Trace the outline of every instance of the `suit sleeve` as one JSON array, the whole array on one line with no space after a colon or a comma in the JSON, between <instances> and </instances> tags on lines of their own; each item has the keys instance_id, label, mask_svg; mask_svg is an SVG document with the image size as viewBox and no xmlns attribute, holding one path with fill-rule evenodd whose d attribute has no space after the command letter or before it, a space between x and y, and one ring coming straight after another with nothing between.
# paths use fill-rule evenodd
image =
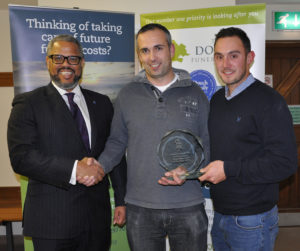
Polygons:
<instances>
[{"instance_id":1,"label":"suit sleeve","mask_svg":"<svg viewBox=\"0 0 300 251\"><path fill-rule=\"evenodd\" d=\"M38 181L56 186L62 188L68 189L71 185L69 183L75 159L73 159L55 155L50 155L46 152L42 151L39 146L40 142L39 133L39 124L37 121L37 114L31 101L28 97L28 95L22 94L15 97L13 101L13 106L8 123L7 139L10 159L13 170L17 173Z\"/></svg>"}]
</instances>

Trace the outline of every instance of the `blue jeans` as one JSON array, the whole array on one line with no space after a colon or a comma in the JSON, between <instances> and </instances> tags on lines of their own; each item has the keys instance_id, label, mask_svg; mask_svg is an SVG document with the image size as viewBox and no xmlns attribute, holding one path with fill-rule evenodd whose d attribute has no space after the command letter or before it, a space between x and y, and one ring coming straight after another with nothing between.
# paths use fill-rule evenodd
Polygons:
<instances>
[{"instance_id":1,"label":"blue jeans","mask_svg":"<svg viewBox=\"0 0 300 251\"><path fill-rule=\"evenodd\" d=\"M203 204L190 207L174 209L152 209L135 206L129 204L126 209L127 219L126 227L128 240L131 251L166 251L166 237L168 236L170 247L172 251L207 251L207 229L208 221Z\"/></svg>"},{"instance_id":2,"label":"blue jeans","mask_svg":"<svg viewBox=\"0 0 300 251\"><path fill-rule=\"evenodd\" d=\"M223 215L216 212L215 211L213 224L211 233L213 245L215 251L224 251L228 250L233 251L269 251L273 250L276 237L278 233L278 212L277 205L269 211L260 214L245 216L241 216Z\"/></svg>"}]
</instances>

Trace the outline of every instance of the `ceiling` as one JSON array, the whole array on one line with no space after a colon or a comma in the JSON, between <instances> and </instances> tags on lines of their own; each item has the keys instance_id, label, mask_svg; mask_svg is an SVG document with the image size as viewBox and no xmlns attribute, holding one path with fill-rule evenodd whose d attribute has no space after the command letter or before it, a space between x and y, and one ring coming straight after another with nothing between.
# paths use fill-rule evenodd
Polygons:
<instances>
[{"instance_id":1,"label":"ceiling","mask_svg":"<svg viewBox=\"0 0 300 251\"><path fill-rule=\"evenodd\" d=\"M299 0L236 0L236 4L252 4L257 3L276 4L299 4ZM37 6L38 4L38 0L1 0L0 3L0 10L7 10L8 8L8 4L26 5L33 6Z\"/></svg>"}]
</instances>

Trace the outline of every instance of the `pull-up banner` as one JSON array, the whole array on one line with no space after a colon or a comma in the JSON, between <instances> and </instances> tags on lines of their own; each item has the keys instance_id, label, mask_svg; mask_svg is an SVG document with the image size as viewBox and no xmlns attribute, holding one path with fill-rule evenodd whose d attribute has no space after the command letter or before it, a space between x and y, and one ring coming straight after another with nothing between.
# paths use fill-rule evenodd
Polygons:
<instances>
[{"instance_id":1,"label":"pull-up banner","mask_svg":"<svg viewBox=\"0 0 300 251\"><path fill-rule=\"evenodd\" d=\"M50 81L49 74L45 62L47 45L51 39L60 34L71 34L82 44L85 57L85 65L82 80L82 86L88 89L100 92L109 96L113 101L117 95L118 91L134 77L134 14L130 13L106 12L71 9L46 8L23 6L16 6L10 5L9 8L14 85L15 94L29 91L41 86L47 85ZM125 229L112 226L112 242L111 251L124 251L129 250L126 236ZM21 177L21 181L22 201L24 202L27 186L27 177ZM25 251L32 251L33 247L30 238L25 237ZM114 208L114 201L112 196L112 208Z\"/></svg>"},{"instance_id":2,"label":"pull-up banner","mask_svg":"<svg viewBox=\"0 0 300 251\"><path fill-rule=\"evenodd\" d=\"M213 93L222 85L215 72L213 59L214 53L214 43L215 35L220 29L232 26L241 28L245 31L251 40L252 50L254 50L256 55L254 63L250 69L254 76L264 82L265 70L265 4L255 4L253 5L244 5L199 9L165 12L145 14L141 15L141 26L150 23L160 23L170 30L175 48L175 55L173 59L173 66L176 68L181 68L190 72L193 80L201 86L209 99L210 99Z\"/></svg>"},{"instance_id":3,"label":"pull-up banner","mask_svg":"<svg viewBox=\"0 0 300 251\"><path fill-rule=\"evenodd\" d=\"M16 93L32 90L42 85L49 83L49 75L45 63L46 51L48 43L52 38L59 34L71 34L82 44L86 62L83 74L82 82L84 87L107 94L114 99L119 89L125 84L130 81L134 74L134 14L111 12L87 11L75 9L63 9L20 6L9 6L13 69L14 84Z\"/></svg>"}]
</instances>

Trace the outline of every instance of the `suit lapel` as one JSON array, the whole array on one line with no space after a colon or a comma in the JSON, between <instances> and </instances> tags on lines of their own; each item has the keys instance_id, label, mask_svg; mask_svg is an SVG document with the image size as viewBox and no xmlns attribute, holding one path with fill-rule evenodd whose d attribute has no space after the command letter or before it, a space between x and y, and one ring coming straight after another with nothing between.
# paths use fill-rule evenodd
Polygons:
<instances>
[{"instance_id":1,"label":"suit lapel","mask_svg":"<svg viewBox=\"0 0 300 251\"><path fill-rule=\"evenodd\" d=\"M57 119L61 121L64 126L64 130L68 130L68 134L73 135L71 136L80 143L78 144L82 144L85 149L80 133L78 129L75 121L67 105L59 93L51 83L47 86L47 97L52 108L53 110L53 115L54 119Z\"/></svg>"},{"instance_id":2,"label":"suit lapel","mask_svg":"<svg viewBox=\"0 0 300 251\"><path fill-rule=\"evenodd\" d=\"M82 87L81 89L83 94L86 102L90 118L91 128L91 151L92 151L95 145L97 137L97 132L98 130L96 120L97 122L96 111L96 100L94 100Z\"/></svg>"},{"instance_id":3,"label":"suit lapel","mask_svg":"<svg viewBox=\"0 0 300 251\"><path fill-rule=\"evenodd\" d=\"M55 110L58 113L56 114L65 115L66 112L69 111L69 110L65 102L61 96L58 92L53 86L51 83L47 86L47 96L51 105Z\"/></svg>"}]
</instances>

